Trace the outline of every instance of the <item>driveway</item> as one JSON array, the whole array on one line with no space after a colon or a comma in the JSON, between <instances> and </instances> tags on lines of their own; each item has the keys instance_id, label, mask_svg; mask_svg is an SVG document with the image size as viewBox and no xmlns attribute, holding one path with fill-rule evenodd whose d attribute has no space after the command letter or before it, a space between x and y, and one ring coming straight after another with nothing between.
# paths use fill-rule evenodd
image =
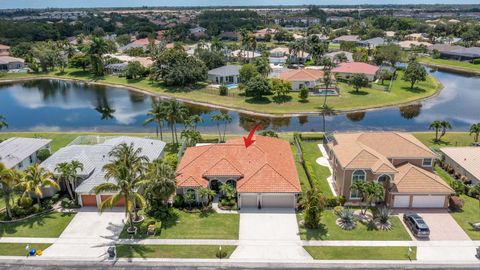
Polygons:
<instances>
[{"instance_id":1,"label":"driveway","mask_svg":"<svg viewBox=\"0 0 480 270\"><path fill-rule=\"evenodd\" d=\"M123 220L125 216L123 209L114 209L100 214L95 207L85 207L80 209L76 215L54 244L44 251L43 257L62 258L79 258L100 259L105 258L107 248L112 245L114 240L118 239L118 237L123 228Z\"/></svg>"},{"instance_id":2,"label":"driveway","mask_svg":"<svg viewBox=\"0 0 480 270\"><path fill-rule=\"evenodd\" d=\"M434 241L458 241L471 240L468 236L463 230L456 222L446 209L415 209L414 212L418 213L424 220L430 229L430 235L429 239L421 239L413 237L411 238L421 241L429 240ZM403 212L401 216L402 221L403 223ZM411 233L409 229L407 227L407 232ZM409 211L403 211L406 212L411 212Z\"/></svg>"},{"instance_id":3,"label":"driveway","mask_svg":"<svg viewBox=\"0 0 480 270\"><path fill-rule=\"evenodd\" d=\"M300 240L295 210L267 209L258 210L256 209L241 209L240 215L239 245L230 258L233 259L271 261L298 261L313 260L303 248Z\"/></svg>"}]
</instances>

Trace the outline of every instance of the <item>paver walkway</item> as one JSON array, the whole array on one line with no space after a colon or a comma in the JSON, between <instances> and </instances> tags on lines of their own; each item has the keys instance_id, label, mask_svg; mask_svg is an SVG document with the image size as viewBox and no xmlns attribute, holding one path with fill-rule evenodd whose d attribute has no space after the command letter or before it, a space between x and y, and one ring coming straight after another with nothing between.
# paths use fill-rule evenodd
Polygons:
<instances>
[{"instance_id":1,"label":"paver walkway","mask_svg":"<svg viewBox=\"0 0 480 270\"><path fill-rule=\"evenodd\" d=\"M312 260L311 256L303 249L299 234L295 212L293 210L267 209L259 210L255 209L240 210L240 223L239 244L237 248L230 257L235 260L241 259L247 261L261 260L262 261L305 261Z\"/></svg>"}]
</instances>

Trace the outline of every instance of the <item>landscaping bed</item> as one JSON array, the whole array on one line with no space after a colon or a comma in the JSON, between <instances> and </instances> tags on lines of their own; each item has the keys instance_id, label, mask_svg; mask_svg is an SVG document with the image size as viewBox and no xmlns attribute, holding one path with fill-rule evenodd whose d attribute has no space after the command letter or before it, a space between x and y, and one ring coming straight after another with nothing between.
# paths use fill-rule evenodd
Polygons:
<instances>
[{"instance_id":1,"label":"landscaping bed","mask_svg":"<svg viewBox=\"0 0 480 270\"><path fill-rule=\"evenodd\" d=\"M27 252L26 249L25 249L28 243L0 243L0 256L27 256ZM43 251L50 246L51 246L51 244L41 243L37 243L35 244L29 244L30 248L34 248L37 250L41 250Z\"/></svg>"},{"instance_id":2,"label":"landscaping bed","mask_svg":"<svg viewBox=\"0 0 480 270\"><path fill-rule=\"evenodd\" d=\"M71 221L75 215L75 213L68 213L52 212L45 215L39 216L34 217L24 221L12 223L4 224L0 224L0 237L36 237L55 238L60 236L60 235L68 225Z\"/></svg>"},{"instance_id":3,"label":"landscaping bed","mask_svg":"<svg viewBox=\"0 0 480 270\"><path fill-rule=\"evenodd\" d=\"M392 230L379 230L370 224L366 225L358 221L355 229L351 230L344 230L337 226L336 222L337 217L332 210L328 209L323 212L322 214L319 228L313 229L306 228L302 225L299 225L300 236L302 240L370 240L374 241L391 240L411 240L411 238L400 220L397 216L391 216L390 221L392 225ZM303 214L297 214L297 220L300 222L303 218Z\"/></svg>"},{"instance_id":4,"label":"landscaping bed","mask_svg":"<svg viewBox=\"0 0 480 270\"><path fill-rule=\"evenodd\" d=\"M116 245L117 251L117 257L124 258L188 258L211 259L217 258L216 254L219 250L219 246L211 245ZM236 246L221 246L222 251L226 252L226 256L223 258L229 258L233 251L235 250Z\"/></svg>"},{"instance_id":5,"label":"landscaping bed","mask_svg":"<svg viewBox=\"0 0 480 270\"><path fill-rule=\"evenodd\" d=\"M370 246L304 246L305 250L316 260L410 260L416 260L416 247L411 247L412 251L409 258L409 254L408 247L382 246L368 247Z\"/></svg>"}]
</instances>

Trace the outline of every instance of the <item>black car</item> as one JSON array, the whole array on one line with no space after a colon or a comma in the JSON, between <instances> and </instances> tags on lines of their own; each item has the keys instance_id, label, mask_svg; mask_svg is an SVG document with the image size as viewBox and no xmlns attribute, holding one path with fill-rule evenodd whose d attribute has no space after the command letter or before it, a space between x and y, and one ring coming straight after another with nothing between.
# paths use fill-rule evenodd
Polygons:
<instances>
[{"instance_id":1,"label":"black car","mask_svg":"<svg viewBox=\"0 0 480 270\"><path fill-rule=\"evenodd\" d=\"M408 228L410 229L413 235L420 238L423 237L429 237L430 231L428 226L424 221L422 217L415 213L406 213L408 214L404 214L403 219Z\"/></svg>"}]
</instances>

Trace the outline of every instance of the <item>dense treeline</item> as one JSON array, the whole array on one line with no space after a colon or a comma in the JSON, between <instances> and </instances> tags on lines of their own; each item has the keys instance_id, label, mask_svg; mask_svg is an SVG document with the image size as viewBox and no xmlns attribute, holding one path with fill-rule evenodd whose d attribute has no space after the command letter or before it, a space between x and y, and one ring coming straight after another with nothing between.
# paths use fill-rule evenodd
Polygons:
<instances>
[{"instance_id":1,"label":"dense treeline","mask_svg":"<svg viewBox=\"0 0 480 270\"><path fill-rule=\"evenodd\" d=\"M263 23L262 18L254 11L249 10L239 11L230 10L214 11L206 10L198 16L197 20L200 26L207 28L209 34L213 36L218 34L223 31L235 31L241 28L252 30L262 27Z\"/></svg>"}]
</instances>

